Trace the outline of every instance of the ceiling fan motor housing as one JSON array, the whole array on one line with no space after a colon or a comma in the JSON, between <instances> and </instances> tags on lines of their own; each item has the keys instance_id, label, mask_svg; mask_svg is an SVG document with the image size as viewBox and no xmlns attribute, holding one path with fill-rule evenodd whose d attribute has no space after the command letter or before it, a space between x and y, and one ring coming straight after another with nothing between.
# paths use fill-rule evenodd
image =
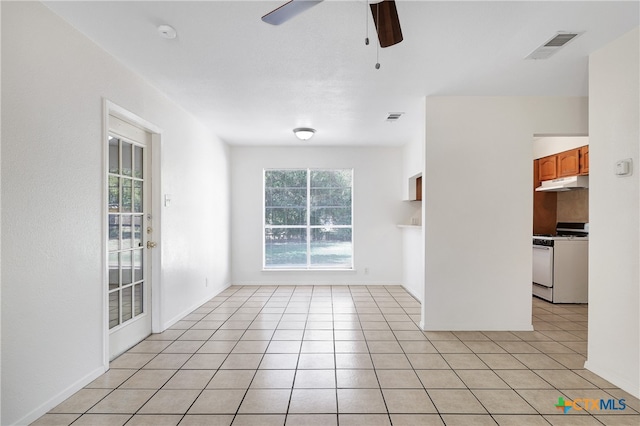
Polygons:
<instances>
[{"instance_id":1,"label":"ceiling fan motor housing","mask_svg":"<svg viewBox=\"0 0 640 426\"><path fill-rule=\"evenodd\" d=\"M396 5L394 0L383 0L381 3L370 4L370 6L378 35L380 46L383 48L391 46L401 42L403 38L398 15Z\"/></svg>"}]
</instances>

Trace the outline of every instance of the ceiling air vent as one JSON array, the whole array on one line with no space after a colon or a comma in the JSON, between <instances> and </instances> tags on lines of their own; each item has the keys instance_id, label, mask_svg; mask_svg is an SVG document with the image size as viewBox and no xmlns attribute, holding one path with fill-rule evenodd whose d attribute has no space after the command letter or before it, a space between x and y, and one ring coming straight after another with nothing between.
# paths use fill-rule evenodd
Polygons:
<instances>
[{"instance_id":1,"label":"ceiling air vent","mask_svg":"<svg viewBox=\"0 0 640 426\"><path fill-rule=\"evenodd\" d=\"M553 55L561 48L577 37L583 33L580 32L558 32L555 36L550 39L531 53L526 59L546 59Z\"/></svg>"},{"instance_id":2,"label":"ceiling air vent","mask_svg":"<svg viewBox=\"0 0 640 426\"><path fill-rule=\"evenodd\" d=\"M387 122L394 122L398 120L404 113L400 112L396 112L398 113L389 113L386 119Z\"/></svg>"}]
</instances>

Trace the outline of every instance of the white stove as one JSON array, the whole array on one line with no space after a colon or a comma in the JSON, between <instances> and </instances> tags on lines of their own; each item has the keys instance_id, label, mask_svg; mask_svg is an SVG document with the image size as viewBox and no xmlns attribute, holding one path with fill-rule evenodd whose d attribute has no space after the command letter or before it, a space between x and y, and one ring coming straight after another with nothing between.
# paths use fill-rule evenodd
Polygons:
<instances>
[{"instance_id":1,"label":"white stove","mask_svg":"<svg viewBox=\"0 0 640 426\"><path fill-rule=\"evenodd\" d=\"M533 235L533 275L532 279L533 295L554 303L588 303L588 223L557 223L557 235Z\"/></svg>"},{"instance_id":2,"label":"white stove","mask_svg":"<svg viewBox=\"0 0 640 426\"><path fill-rule=\"evenodd\" d=\"M533 238L534 240L555 241L566 241L577 240L579 241L584 240L588 241L588 236L560 236L534 235Z\"/></svg>"}]
</instances>

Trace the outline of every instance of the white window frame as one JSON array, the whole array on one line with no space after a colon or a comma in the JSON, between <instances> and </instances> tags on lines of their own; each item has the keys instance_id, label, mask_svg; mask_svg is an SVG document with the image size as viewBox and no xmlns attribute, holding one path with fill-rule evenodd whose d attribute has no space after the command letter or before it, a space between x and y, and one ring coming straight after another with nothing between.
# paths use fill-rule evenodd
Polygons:
<instances>
[{"instance_id":1,"label":"white window frame","mask_svg":"<svg viewBox=\"0 0 640 426\"><path fill-rule=\"evenodd\" d=\"M262 258L264 271L354 271L355 248L354 239L354 168L264 168L262 177L263 185L262 194L263 198L262 207L262 246L263 254ZM351 225L334 225L330 228L343 229L351 229L351 266L311 265L311 230L317 228L322 228L327 226L319 225L311 225L311 171L345 171L350 171L351 177L351 203L350 207L351 211ZM294 171L296 170L305 170L307 174L306 197L307 202L306 207L306 225L267 225L266 220L266 173L269 171ZM306 240L307 248L306 252L307 260L306 265L292 266L285 268L270 266L266 265L266 230L269 228L283 228L306 229L307 236Z\"/></svg>"}]
</instances>

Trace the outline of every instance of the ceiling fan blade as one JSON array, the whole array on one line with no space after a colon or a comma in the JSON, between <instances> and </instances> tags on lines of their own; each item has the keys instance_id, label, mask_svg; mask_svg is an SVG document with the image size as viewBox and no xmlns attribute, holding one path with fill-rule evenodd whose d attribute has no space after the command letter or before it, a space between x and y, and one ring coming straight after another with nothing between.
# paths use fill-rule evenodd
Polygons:
<instances>
[{"instance_id":1,"label":"ceiling fan blade","mask_svg":"<svg viewBox=\"0 0 640 426\"><path fill-rule=\"evenodd\" d=\"M403 38L395 2L394 0L383 0L382 2L370 5L378 36L379 41L382 48L391 46L401 42Z\"/></svg>"},{"instance_id":2,"label":"ceiling fan blade","mask_svg":"<svg viewBox=\"0 0 640 426\"><path fill-rule=\"evenodd\" d=\"M291 19L301 13L321 2L322 0L291 0L276 9L265 15L261 19L265 22L274 25L279 25Z\"/></svg>"}]
</instances>

